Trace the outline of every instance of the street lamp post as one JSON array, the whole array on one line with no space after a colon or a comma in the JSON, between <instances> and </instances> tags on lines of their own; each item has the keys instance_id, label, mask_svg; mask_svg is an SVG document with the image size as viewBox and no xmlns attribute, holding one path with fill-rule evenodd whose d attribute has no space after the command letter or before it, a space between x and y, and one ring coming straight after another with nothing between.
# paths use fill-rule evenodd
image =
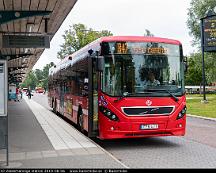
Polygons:
<instances>
[{"instance_id":1,"label":"street lamp post","mask_svg":"<svg viewBox=\"0 0 216 173\"><path fill-rule=\"evenodd\" d=\"M204 56L205 58L204 53L204 39L203 26L203 22L204 24L203 19L201 19L201 44L202 58L202 76L203 90L203 101L201 102L206 103L207 103L206 96L205 84L206 84L205 69L205 65Z\"/></svg>"}]
</instances>

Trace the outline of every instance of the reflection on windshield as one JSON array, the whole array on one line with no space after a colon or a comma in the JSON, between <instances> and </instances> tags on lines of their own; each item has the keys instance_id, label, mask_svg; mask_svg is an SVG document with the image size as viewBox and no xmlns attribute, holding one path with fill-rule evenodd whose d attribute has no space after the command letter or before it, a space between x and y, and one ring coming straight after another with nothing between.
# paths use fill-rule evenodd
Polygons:
<instances>
[{"instance_id":1,"label":"reflection on windshield","mask_svg":"<svg viewBox=\"0 0 216 173\"><path fill-rule=\"evenodd\" d=\"M180 58L179 47L176 45L171 45L178 50L178 54L170 56L171 55L162 55L140 54L117 54L109 55L105 56L105 67L103 75L102 90L109 95L114 96L120 96L124 93L127 92L131 94L138 95L148 94L151 95L168 95L169 93L165 92L161 92L162 90L171 92L176 95L181 95L183 91L183 74L182 67L180 62ZM158 89L153 92L149 92L148 89ZM157 90L161 89L159 93Z\"/></svg>"}]
</instances>

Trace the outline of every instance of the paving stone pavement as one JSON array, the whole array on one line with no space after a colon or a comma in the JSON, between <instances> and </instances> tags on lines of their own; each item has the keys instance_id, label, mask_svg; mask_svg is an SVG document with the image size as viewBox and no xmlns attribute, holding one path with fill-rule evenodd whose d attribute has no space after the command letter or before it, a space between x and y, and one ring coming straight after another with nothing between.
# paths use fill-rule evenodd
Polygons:
<instances>
[{"instance_id":1,"label":"paving stone pavement","mask_svg":"<svg viewBox=\"0 0 216 173\"><path fill-rule=\"evenodd\" d=\"M94 142L79 132L73 127L51 112L32 100L29 100L25 98L19 102L10 102L9 105L9 166L5 166L6 156L6 150L0 150L0 168L65 168L126 168L128 167L119 161Z\"/></svg>"}]
</instances>

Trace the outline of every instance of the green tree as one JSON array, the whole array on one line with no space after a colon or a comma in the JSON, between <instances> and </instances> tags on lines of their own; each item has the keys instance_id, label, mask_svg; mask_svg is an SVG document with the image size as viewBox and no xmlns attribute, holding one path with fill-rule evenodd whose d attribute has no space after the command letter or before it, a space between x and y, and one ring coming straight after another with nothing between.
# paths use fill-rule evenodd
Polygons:
<instances>
[{"instance_id":1,"label":"green tree","mask_svg":"<svg viewBox=\"0 0 216 173\"><path fill-rule=\"evenodd\" d=\"M188 71L185 75L185 79L186 85L200 85L202 82L202 57L201 53L196 53L192 55L191 56L188 61L188 65L189 65ZM216 67L215 69L216 64L215 57L212 55L214 54L208 54L208 61L205 62L206 71L205 69L206 77L206 82L209 86L212 82L216 81Z\"/></svg>"},{"instance_id":2,"label":"green tree","mask_svg":"<svg viewBox=\"0 0 216 173\"><path fill-rule=\"evenodd\" d=\"M43 69L44 70L37 69L34 71L30 71L28 74L28 75L25 80L21 85L21 87L31 87L31 89L36 89L34 88L40 86L38 87L48 88L48 78L50 66L51 67L55 64L52 62L50 63L45 65Z\"/></svg>"},{"instance_id":3,"label":"green tree","mask_svg":"<svg viewBox=\"0 0 216 173\"><path fill-rule=\"evenodd\" d=\"M201 36L200 19L206 16L208 11L213 11L216 5L216 1L214 0L191 0L190 6L188 10L188 14L187 25L190 31L189 33L193 38L193 46L197 46L200 48L201 46ZM215 72L216 74L215 65L216 65L215 58L215 53L205 53L205 66L206 82L209 84L215 81L216 81L216 77ZM201 66L202 68L202 63L200 63L202 58L201 55L201 53L194 55L188 59L192 58L193 59L189 61L194 61L194 65L192 67L188 67L194 70L194 72L197 71L197 70L200 72ZM199 73L198 74L197 72L197 76L195 76L194 75L195 78L199 77L199 78L203 75ZM197 69L194 69L195 66L196 68L200 67L199 70ZM199 52L201 52L201 48L200 50L199 48ZM188 77L186 74L186 78ZM198 76L198 75L202 75L201 76ZM191 66L191 64L188 65ZM187 78L186 82L188 80Z\"/></svg>"},{"instance_id":4,"label":"green tree","mask_svg":"<svg viewBox=\"0 0 216 173\"><path fill-rule=\"evenodd\" d=\"M100 37L113 35L110 31L106 30L99 31L95 31L91 28L86 28L88 27L83 24L75 24L71 26L70 27L68 30L66 30L63 36L64 40L64 43L59 47L61 47L59 52L58 53L57 58L62 59L67 55L71 54L76 51L80 49L89 43L95 40Z\"/></svg>"},{"instance_id":5,"label":"green tree","mask_svg":"<svg viewBox=\"0 0 216 173\"><path fill-rule=\"evenodd\" d=\"M190 6L188 10L188 14L187 25L190 31L189 33L193 36L193 45L200 45L201 36L200 23L200 19L206 16L206 14L209 10L213 10L216 5L216 1L214 0L191 0Z\"/></svg>"},{"instance_id":6,"label":"green tree","mask_svg":"<svg viewBox=\"0 0 216 173\"><path fill-rule=\"evenodd\" d=\"M206 80L208 84L210 84L216 81L216 67L215 69L216 65L216 53L206 53L205 60L206 76Z\"/></svg>"},{"instance_id":7,"label":"green tree","mask_svg":"<svg viewBox=\"0 0 216 173\"><path fill-rule=\"evenodd\" d=\"M48 87L48 81L49 69L54 65L52 62L48 64L46 64L46 67L45 65L42 71L43 78L42 83L42 87L47 89Z\"/></svg>"},{"instance_id":8,"label":"green tree","mask_svg":"<svg viewBox=\"0 0 216 173\"><path fill-rule=\"evenodd\" d=\"M30 71L27 76L25 80L21 85L22 87L26 87L28 88L31 87L29 88L34 89L37 85L37 79L35 75L34 71Z\"/></svg>"},{"instance_id":9,"label":"green tree","mask_svg":"<svg viewBox=\"0 0 216 173\"><path fill-rule=\"evenodd\" d=\"M42 86L41 82L43 78L44 78L41 70L39 69L37 69L34 71L36 78L37 82L36 80L37 86L41 86L40 87Z\"/></svg>"},{"instance_id":10,"label":"green tree","mask_svg":"<svg viewBox=\"0 0 216 173\"><path fill-rule=\"evenodd\" d=\"M188 85L200 85L202 82L202 69L201 54L199 53L198 53L191 55L192 56L188 59L188 63L189 67L187 73L185 75L185 84Z\"/></svg>"}]
</instances>

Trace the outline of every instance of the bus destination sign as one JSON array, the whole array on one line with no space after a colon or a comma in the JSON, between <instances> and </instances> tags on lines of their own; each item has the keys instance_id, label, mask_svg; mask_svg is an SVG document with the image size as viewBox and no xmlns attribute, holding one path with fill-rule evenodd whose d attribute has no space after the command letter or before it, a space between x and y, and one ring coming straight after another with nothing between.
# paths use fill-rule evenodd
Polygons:
<instances>
[{"instance_id":1,"label":"bus destination sign","mask_svg":"<svg viewBox=\"0 0 216 173\"><path fill-rule=\"evenodd\" d=\"M204 35L204 51L208 52L212 52L216 51L216 16L212 16L214 17L211 17L204 19L203 27Z\"/></svg>"},{"instance_id":2,"label":"bus destination sign","mask_svg":"<svg viewBox=\"0 0 216 173\"><path fill-rule=\"evenodd\" d=\"M126 54L130 52L130 53L135 54L150 54L163 55L168 53L168 50L166 48L160 47L148 47L145 45L144 47L142 43L138 45L137 43L132 44L134 43L120 42L116 42L115 47L116 53L119 54Z\"/></svg>"}]
</instances>

